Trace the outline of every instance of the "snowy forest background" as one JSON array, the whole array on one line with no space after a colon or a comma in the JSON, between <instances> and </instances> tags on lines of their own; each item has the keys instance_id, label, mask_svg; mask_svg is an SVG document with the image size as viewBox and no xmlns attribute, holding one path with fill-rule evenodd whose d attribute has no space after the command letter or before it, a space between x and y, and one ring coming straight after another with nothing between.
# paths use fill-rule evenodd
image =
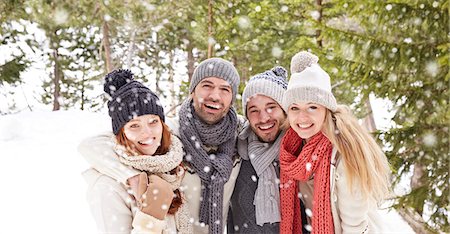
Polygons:
<instances>
[{"instance_id":1,"label":"snowy forest background","mask_svg":"<svg viewBox=\"0 0 450 234\"><path fill-rule=\"evenodd\" d=\"M407 183L392 196L391 204L416 233L450 233L449 216L449 93L449 0L390 0L382 1L354 0L289 0L271 1L233 0L225 1L203 0L168 1L141 0L131 1L105 0L101 1L85 0L0 0L0 126L18 123L11 120L16 115L44 110L53 111L63 110L105 113L105 97L102 90L102 80L105 74L116 68L128 68L160 96L168 115L174 115L179 105L186 96L189 82L196 64L206 58L214 56L228 59L236 65L241 77L240 93L252 75L279 65L289 68L290 58L298 51L308 49L319 56L321 65L331 75L337 102L349 104L365 126L377 136L392 166L393 184ZM379 111L390 113L383 117L389 123L385 126L376 126L373 113ZM383 100L384 106L373 106L374 100ZM235 106L240 110L240 96ZM0 138L5 143L8 137Z\"/></svg>"}]
</instances>

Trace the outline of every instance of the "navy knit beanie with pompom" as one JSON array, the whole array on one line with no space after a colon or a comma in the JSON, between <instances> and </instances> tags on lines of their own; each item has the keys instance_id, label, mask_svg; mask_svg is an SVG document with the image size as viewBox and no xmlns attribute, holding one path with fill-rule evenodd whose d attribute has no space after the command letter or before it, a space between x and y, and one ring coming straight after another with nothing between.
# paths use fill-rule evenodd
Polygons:
<instances>
[{"instance_id":1,"label":"navy knit beanie with pompom","mask_svg":"<svg viewBox=\"0 0 450 234\"><path fill-rule=\"evenodd\" d=\"M148 88L139 82L133 79L133 75L130 70L118 69L120 70L115 70L105 76L104 90L110 97L108 104L109 114L112 120L112 127L114 134L118 134L120 129L129 121L136 117L148 114L158 115L164 123L165 118L164 114L164 110L157 96Z\"/></svg>"}]
</instances>

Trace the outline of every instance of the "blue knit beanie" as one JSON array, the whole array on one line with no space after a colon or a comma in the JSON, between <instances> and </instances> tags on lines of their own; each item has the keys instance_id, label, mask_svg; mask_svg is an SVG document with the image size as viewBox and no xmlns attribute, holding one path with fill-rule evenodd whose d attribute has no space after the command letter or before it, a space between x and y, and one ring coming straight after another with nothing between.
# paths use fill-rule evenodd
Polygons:
<instances>
[{"instance_id":1,"label":"blue knit beanie","mask_svg":"<svg viewBox=\"0 0 450 234\"><path fill-rule=\"evenodd\" d=\"M104 90L111 98L108 103L109 114L112 120L112 126L114 134L118 134L120 129L129 121L138 116L149 114L158 115L164 123L165 120L164 111L158 97L148 88L139 82L133 79L133 75L130 70L118 69L120 70L115 70L105 76Z\"/></svg>"}]
</instances>

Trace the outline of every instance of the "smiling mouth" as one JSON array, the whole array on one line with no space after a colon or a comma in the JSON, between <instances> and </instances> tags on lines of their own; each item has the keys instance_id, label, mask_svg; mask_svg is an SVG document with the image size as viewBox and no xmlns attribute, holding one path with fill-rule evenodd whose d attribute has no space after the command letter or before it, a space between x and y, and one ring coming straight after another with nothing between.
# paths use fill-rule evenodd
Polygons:
<instances>
[{"instance_id":1,"label":"smiling mouth","mask_svg":"<svg viewBox=\"0 0 450 234\"><path fill-rule=\"evenodd\" d=\"M313 124L311 123L309 124L298 124L298 127L302 129L306 129L311 127Z\"/></svg>"},{"instance_id":2,"label":"smiling mouth","mask_svg":"<svg viewBox=\"0 0 450 234\"><path fill-rule=\"evenodd\" d=\"M275 126L275 123L270 124L262 125L258 126L259 129L264 131L272 128Z\"/></svg>"},{"instance_id":3,"label":"smiling mouth","mask_svg":"<svg viewBox=\"0 0 450 234\"><path fill-rule=\"evenodd\" d=\"M154 140L155 139L148 139L150 140L143 141L139 141L137 142L141 145L149 145L153 144Z\"/></svg>"},{"instance_id":4,"label":"smiling mouth","mask_svg":"<svg viewBox=\"0 0 450 234\"><path fill-rule=\"evenodd\" d=\"M219 104L204 104L205 106L206 107L213 110L219 110L221 109L221 105Z\"/></svg>"}]
</instances>

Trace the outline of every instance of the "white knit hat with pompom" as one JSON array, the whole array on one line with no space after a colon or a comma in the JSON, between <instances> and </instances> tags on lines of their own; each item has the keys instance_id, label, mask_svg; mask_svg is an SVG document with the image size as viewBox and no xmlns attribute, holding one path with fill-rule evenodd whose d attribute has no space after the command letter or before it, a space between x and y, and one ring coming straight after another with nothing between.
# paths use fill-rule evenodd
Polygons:
<instances>
[{"instance_id":1,"label":"white knit hat with pompom","mask_svg":"<svg viewBox=\"0 0 450 234\"><path fill-rule=\"evenodd\" d=\"M309 102L319 104L334 112L337 108L336 100L332 93L331 87L330 76L318 65L318 57L306 51L302 51L293 56L291 62L291 77L289 81L287 89L284 96L282 104L286 114L290 105L299 102Z\"/></svg>"}]
</instances>

